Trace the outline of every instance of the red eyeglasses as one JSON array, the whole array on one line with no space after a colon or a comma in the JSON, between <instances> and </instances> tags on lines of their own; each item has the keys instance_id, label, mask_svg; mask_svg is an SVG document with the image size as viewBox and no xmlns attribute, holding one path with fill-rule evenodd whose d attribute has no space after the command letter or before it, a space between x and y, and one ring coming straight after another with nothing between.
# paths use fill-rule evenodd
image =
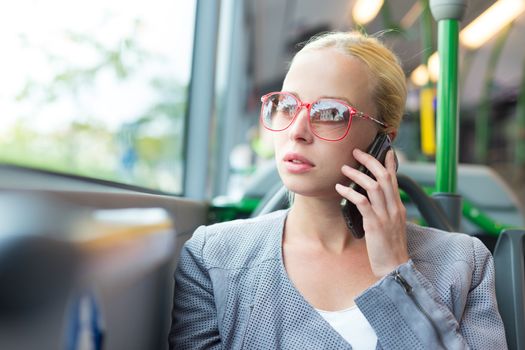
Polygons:
<instances>
[{"instance_id":1,"label":"red eyeglasses","mask_svg":"<svg viewBox=\"0 0 525 350\"><path fill-rule=\"evenodd\" d=\"M291 93L285 92L273 92L263 96L261 99L262 103L260 117L261 122L266 129L277 132L285 130L291 125L302 108L306 106L309 116L309 125L312 132L316 137L328 141L338 141L342 139L347 135L354 117L368 119L386 128L386 124L372 117L366 115L343 101L337 99L325 98L320 99L311 103L305 103Z\"/></svg>"}]
</instances>

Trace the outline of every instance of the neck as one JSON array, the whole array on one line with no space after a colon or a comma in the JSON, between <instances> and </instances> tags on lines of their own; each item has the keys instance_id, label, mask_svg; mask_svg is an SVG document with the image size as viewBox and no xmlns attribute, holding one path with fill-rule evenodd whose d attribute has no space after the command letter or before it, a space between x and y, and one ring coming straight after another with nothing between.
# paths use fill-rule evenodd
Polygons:
<instances>
[{"instance_id":1,"label":"neck","mask_svg":"<svg viewBox=\"0 0 525 350\"><path fill-rule=\"evenodd\" d=\"M342 216L340 206L340 198L326 198L322 199L296 195L286 223L286 242L291 243L297 240L306 243L319 245L324 249L334 252L340 252L354 244L358 244L362 241L354 239L347 227Z\"/></svg>"}]
</instances>

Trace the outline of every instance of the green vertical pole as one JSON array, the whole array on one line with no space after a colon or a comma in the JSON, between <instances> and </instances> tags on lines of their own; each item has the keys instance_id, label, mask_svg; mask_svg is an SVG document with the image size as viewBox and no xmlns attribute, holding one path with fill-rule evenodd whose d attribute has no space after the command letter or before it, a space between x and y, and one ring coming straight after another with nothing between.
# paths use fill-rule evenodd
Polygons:
<instances>
[{"instance_id":1,"label":"green vertical pole","mask_svg":"<svg viewBox=\"0 0 525 350\"><path fill-rule=\"evenodd\" d=\"M434 17L438 22L438 51L440 62L440 69L437 87L437 137L436 160L436 192L433 197L443 208L451 224L455 230L459 229L461 218L461 196L455 193L457 189L457 171L458 153L457 149L458 131L458 68L459 32L459 22L462 18L466 9L466 0L430 0L430 8Z\"/></svg>"},{"instance_id":2,"label":"green vertical pole","mask_svg":"<svg viewBox=\"0 0 525 350\"><path fill-rule=\"evenodd\" d=\"M437 169L436 180L436 192L455 193L457 188L457 166L458 112L458 69L459 21L455 19L443 19L438 22L438 51L440 63L439 79L437 85L437 117L438 121L437 130L437 144L436 165Z\"/></svg>"}]
</instances>

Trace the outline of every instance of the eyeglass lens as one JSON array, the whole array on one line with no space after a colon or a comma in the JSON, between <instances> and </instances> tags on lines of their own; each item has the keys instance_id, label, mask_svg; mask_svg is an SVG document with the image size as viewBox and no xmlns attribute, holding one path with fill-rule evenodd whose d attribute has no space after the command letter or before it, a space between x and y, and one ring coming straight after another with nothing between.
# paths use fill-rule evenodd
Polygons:
<instances>
[{"instance_id":1,"label":"eyeglass lens","mask_svg":"<svg viewBox=\"0 0 525 350\"><path fill-rule=\"evenodd\" d=\"M337 140L345 136L351 120L351 112L347 106L335 100L327 99L320 99L312 104L310 111L310 126L313 133L324 139L333 140ZM262 111L262 120L266 128L275 131L280 131L285 129L290 126L295 116L298 112L300 102L294 97L288 94L276 93L268 96L263 102Z\"/></svg>"}]
</instances>

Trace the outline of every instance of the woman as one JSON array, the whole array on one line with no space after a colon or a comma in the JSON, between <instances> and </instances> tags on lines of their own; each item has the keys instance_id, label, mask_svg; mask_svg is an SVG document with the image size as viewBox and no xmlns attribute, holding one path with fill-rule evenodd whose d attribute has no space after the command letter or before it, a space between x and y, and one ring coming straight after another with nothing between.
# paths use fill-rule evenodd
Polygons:
<instances>
[{"instance_id":1,"label":"woman","mask_svg":"<svg viewBox=\"0 0 525 350\"><path fill-rule=\"evenodd\" d=\"M389 150L384 164L364 152L378 135L385 133L394 140L402 116L406 95L405 77L396 57L377 40L355 32L328 34L312 39L294 58L280 92L268 94L262 98L261 120L264 126L273 131L276 163L282 181L294 197L292 208L253 219L224 223L198 229L184 247L175 276L175 291L170 346L174 349L242 348L253 349L423 349L506 348L504 331L495 300L493 260L481 241L466 235L447 233L406 223L404 206L400 200L396 179L396 165L393 152ZM340 210L341 196L352 202L362 215L364 238L356 238L351 234ZM366 190L365 195L347 186L352 181ZM364 165L372 175L356 170L358 163Z\"/></svg>"}]
</instances>

